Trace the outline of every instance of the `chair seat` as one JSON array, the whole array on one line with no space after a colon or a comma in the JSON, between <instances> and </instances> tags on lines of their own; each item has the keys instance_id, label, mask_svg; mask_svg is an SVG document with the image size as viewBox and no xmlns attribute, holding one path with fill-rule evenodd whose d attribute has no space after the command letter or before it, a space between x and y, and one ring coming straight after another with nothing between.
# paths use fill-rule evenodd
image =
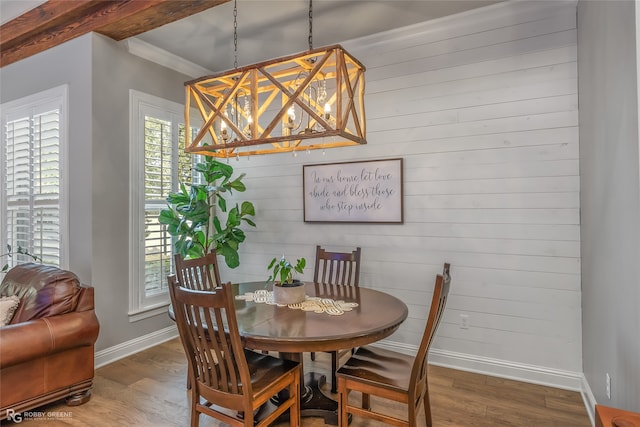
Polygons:
<instances>
[{"instance_id":1,"label":"chair seat","mask_svg":"<svg viewBox=\"0 0 640 427\"><path fill-rule=\"evenodd\" d=\"M271 385L278 378L291 371L298 369L299 365L297 362L282 359L245 349L245 354L251 377L251 382L255 393L260 393L261 390Z\"/></svg>"},{"instance_id":2,"label":"chair seat","mask_svg":"<svg viewBox=\"0 0 640 427\"><path fill-rule=\"evenodd\" d=\"M393 351L371 346L365 346L357 349L354 355L352 355L344 365L338 369L337 376L373 385L378 388L384 388L395 391L402 392L407 392L409 387L411 372L414 361L414 357Z\"/></svg>"}]
</instances>

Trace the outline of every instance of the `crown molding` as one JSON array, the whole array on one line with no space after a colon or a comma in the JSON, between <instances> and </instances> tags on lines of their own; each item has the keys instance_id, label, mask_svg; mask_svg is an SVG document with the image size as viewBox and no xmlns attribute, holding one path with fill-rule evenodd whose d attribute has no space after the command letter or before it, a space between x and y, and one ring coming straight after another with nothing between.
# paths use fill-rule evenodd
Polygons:
<instances>
[{"instance_id":1,"label":"crown molding","mask_svg":"<svg viewBox=\"0 0 640 427\"><path fill-rule=\"evenodd\" d=\"M129 53L158 64L186 75L192 78L213 74L213 71L185 59L135 37L120 41L127 49Z\"/></svg>"}]
</instances>

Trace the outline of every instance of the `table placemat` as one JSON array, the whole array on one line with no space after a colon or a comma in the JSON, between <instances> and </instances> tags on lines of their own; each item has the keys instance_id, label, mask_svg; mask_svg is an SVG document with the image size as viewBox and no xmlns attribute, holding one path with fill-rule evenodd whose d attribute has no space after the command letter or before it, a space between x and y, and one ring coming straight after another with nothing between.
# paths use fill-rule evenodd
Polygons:
<instances>
[{"instance_id":1,"label":"table placemat","mask_svg":"<svg viewBox=\"0 0 640 427\"><path fill-rule=\"evenodd\" d=\"M307 296L304 302L293 304L286 306L292 309L299 309L305 311L312 311L316 313L324 313L332 315L342 315L347 311L351 311L353 308L358 306L358 303L352 302L346 302L343 300L334 300L330 298L311 297ZM276 304L273 300L273 292L266 290L258 290L254 292L250 292L234 297L239 300L252 301L256 303L265 303L269 305L274 305L283 306L285 305Z\"/></svg>"}]
</instances>

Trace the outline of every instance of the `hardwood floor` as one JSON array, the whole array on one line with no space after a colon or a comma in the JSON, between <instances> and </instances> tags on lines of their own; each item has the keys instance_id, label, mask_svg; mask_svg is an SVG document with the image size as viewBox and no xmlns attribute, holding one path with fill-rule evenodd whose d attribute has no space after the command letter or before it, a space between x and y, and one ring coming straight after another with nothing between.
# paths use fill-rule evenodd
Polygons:
<instances>
[{"instance_id":1,"label":"hardwood floor","mask_svg":"<svg viewBox=\"0 0 640 427\"><path fill-rule=\"evenodd\" d=\"M179 338L97 369L91 401L79 407L68 407L63 403L50 404L37 410L54 415L46 420L25 418L20 425L71 426L111 427L124 426L189 426L189 394L186 388L186 361ZM587 427L591 424L579 393L439 367L430 366L429 377L434 427L493 427L497 426L548 427ZM305 359L305 366L326 374L330 363L330 354L316 353L316 363ZM373 398L372 405L385 405L389 413L403 414L401 405L387 403ZM350 427L376 427L384 424L355 418ZM306 427L325 426L322 418L303 418L302 425ZM200 425L204 427L219 427L223 425L201 414ZM327 383L323 389L329 396L331 387ZM5 421L2 425L18 425ZM351 398L360 399L354 392Z\"/></svg>"}]
</instances>

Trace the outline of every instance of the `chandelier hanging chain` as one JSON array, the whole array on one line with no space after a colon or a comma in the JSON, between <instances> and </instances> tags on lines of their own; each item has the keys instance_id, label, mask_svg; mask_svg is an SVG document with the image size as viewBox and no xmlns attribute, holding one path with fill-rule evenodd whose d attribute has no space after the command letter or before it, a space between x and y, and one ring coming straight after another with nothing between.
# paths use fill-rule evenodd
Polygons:
<instances>
[{"instance_id":1,"label":"chandelier hanging chain","mask_svg":"<svg viewBox=\"0 0 640 427\"><path fill-rule=\"evenodd\" d=\"M313 50L313 25L312 20L313 22L312 4L312 0L309 0L309 10L308 14L309 20L309 33L308 38L309 50Z\"/></svg>"},{"instance_id":2,"label":"chandelier hanging chain","mask_svg":"<svg viewBox=\"0 0 640 427\"><path fill-rule=\"evenodd\" d=\"M238 69L238 49L237 28L237 0L234 0L234 8L233 12L234 22L233 21L234 29L234 39L233 37L234 43L234 68Z\"/></svg>"}]
</instances>

